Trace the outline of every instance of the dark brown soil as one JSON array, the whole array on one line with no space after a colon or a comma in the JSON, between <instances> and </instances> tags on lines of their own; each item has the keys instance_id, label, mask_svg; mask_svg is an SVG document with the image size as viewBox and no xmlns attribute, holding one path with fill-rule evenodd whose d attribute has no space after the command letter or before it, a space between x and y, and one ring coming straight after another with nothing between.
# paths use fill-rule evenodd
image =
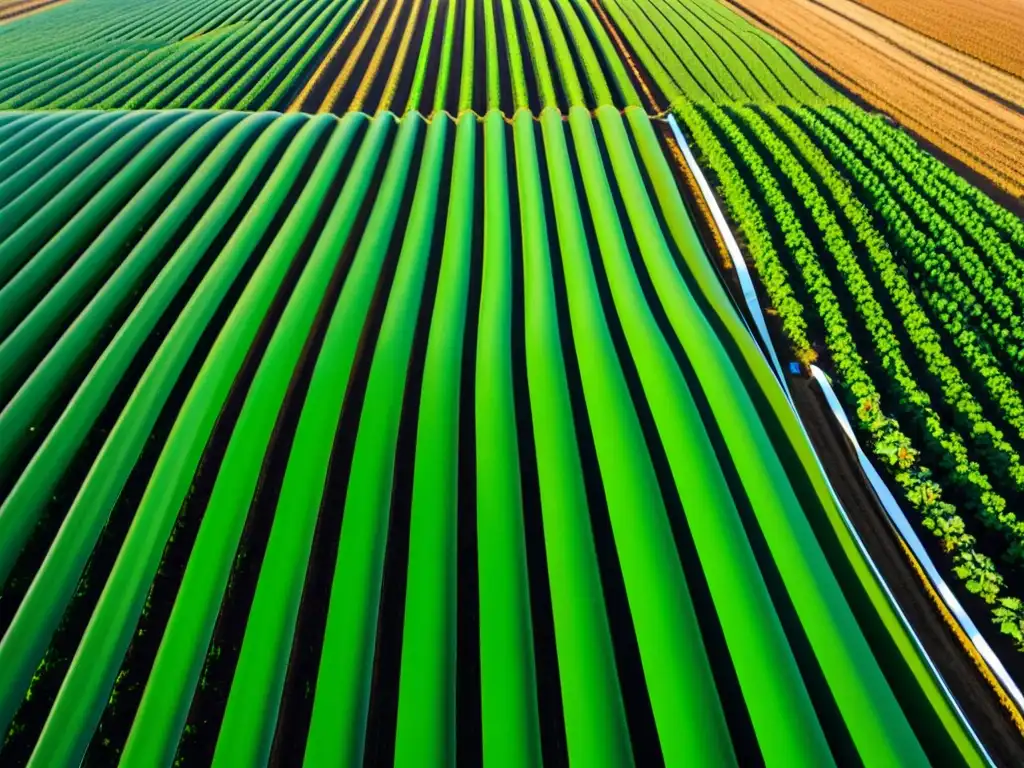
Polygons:
<instances>
[{"instance_id":1,"label":"dark brown soil","mask_svg":"<svg viewBox=\"0 0 1024 768\"><path fill-rule=\"evenodd\" d=\"M852 450L828 409L819 386L813 380L797 377L789 380L790 389L810 438L846 511L885 581L924 647L982 742L998 765L1024 765L1024 740L1001 704L932 602L898 542L897 536L861 470ZM1004 652L1000 656L1007 664L1011 658Z\"/></svg>"},{"instance_id":2,"label":"dark brown soil","mask_svg":"<svg viewBox=\"0 0 1024 768\"><path fill-rule=\"evenodd\" d=\"M405 111L409 98L414 77L416 72L419 52L422 46L423 38L426 32L426 21L429 10L429 2L423 1L417 17L408 22L415 25L413 36L410 42L394 96L389 107L390 111L401 114ZM418 109L418 105L412 105L412 109Z\"/></svg>"}]
</instances>

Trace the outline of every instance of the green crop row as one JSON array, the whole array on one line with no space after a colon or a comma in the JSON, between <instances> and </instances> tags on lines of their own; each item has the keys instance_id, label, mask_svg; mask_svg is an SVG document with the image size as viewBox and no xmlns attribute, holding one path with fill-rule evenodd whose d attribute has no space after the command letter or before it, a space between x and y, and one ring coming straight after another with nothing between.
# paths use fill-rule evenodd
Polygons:
<instances>
[{"instance_id":1,"label":"green crop row","mask_svg":"<svg viewBox=\"0 0 1024 768\"><path fill-rule=\"evenodd\" d=\"M202 755L217 765L267 762L281 728L300 727L307 761L356 764L380 747L375 700L396 696L390 744L396 759L448 763L467 750L482 762L536 763L547 753L553 727L571 761L631 763L653 745L668 762L734 764L751 750L731 732L714 664L727 663L738 681L759 755L797 767L829 765L837 732L864 763L926 764L940 757L979 766L980 754L849 535L797 422L704 253L655 129L643 111L574 107L566 119L557 111L440 119L216 112L67 115L79 137L30 169L40 178L30 185L5 161L57 127L53 119L0 116L0 214L21 211L0 244L9 303L0 323L0 429L7 438L0 445L0 595L11 610L0 641L0 761L48 766L94 760L165 764ZM836 714L821 718L802 667L815 663ZM632 728L639 680L655 744L639 744ZM475 733L464 724L466 674L473 675ZM295 688L309 691L306 713L292 705Z\"/></svg>"},{"instance_id":2,"label":"green crop row","mask_svg":"<svg viewBox=\"0 0 1024 768\"><path fill-rule=\"evenodd\" d=\"M925 225L931 239L942 244L942 250L975 290L977 298L967 299L969 288L965 286L958 300L965 305L981 302L1009 327L1000 333L996 317L992 321L992 340L1004 350L1019 373L1021 350L1015 345L1004 347L1010 337L1019 341L1021 337L1020 311L1024 305L1024 279L1019 254L1014 252L1014 245L1021 246L1020 236L1024 231L1019 219L1011 219L1017 226L1000 231L984 219L982 208L933 178L934 169L927 166L917 148L903 148L894 137L900 133L890 127L886 129L876 120L866 120L866 113L846 109L843 113L825 112L824 118L839 118L830 122L843 139L862 154L868 163L889 185Z\"/></svg>"},{"instance_id":3,"label":"green crop row","mask_svg":"<svg viewBox=\"0 0 1024 768\"><path fill-rule=\"evenodd\" d=\"M370 0L236 0L227 4L198 0L184 4L165 2L142 5L121 0L98 0L90 4L61 7L0 29L0 108L23 109L215 108L220 109L341 109L348 105L321 100L345 63L339 58L352 50L352 43L370 33L366 25L373 12L363 12ZM379 108L390 109L396 97L411 110L440 111L531 108L639 104L634 81L589 0L534 0L524 3L458 0L443 5L431 2L423 24L420 14L404 13L407 4L393 1L390 18L408 26L399 34L388 34L358 47L353 92L367 93L376 78L392 78L391 70L371 64L401 50L402 60L392 64L413 74L411 80L394 79ZM437 74L433 94L422 93L428 72ZM483 38L483 59L476 60L478 35ZM528 53L533 66L525 69L522 57ZM502 84L501 69L509 70L509 82ZM306 95L312 81L317 96Z\"/></svg>"},{"instance_id":4,"label":"green crop row","mask_svg":"<svg viewBox=\"0 0 1024 768\"><path fill-rule=\"evenodd\" d=\"M636 57L669 102L684 100L704 102L748 101L758 103L802 104L835 101L840 97L789 50L714 0L678 3L667 0L608 0L602 4L632 49Z\"/></svg>"},{"instance_id":5,"label":"green crop row","mask_svg":"<svg viewBox=\"0 0 1024 768\"><path fill-rule=\"evenodd\" d=\"M972 528L947 499L951 490L981 522L1004 535L1007 557L1016 563L1022 550L1024 527L981 469L1011 471L1017 454L985 417L956 368L942 350L942 343L894 258L906 245L892 239L899 229L875 230L875 220L900 210L894 201L854 195L858 172L866 172L854 150L828 129L826 120L839 121L837 108L796 110L792 116L777 108L729 108L688 106L680 113L719 181L725 201L749 243L755 267L799 357L810 354L808 328L821 328L831 361L875 455L901 487L906 500L920 513L923 526L939 538L965 587L992 605L992 619L1024 649L1024 618L1016 598L1006 594L1004 582L993 559L979 552ZM973 419L963 431L936 410L915 369L918 358L939 387L951 387L949 404ZM810 233L819 238L835 266L834 273L817 255ZM954 338L963 343L970 338L963 326ZM884 310L879 294L895 308L893 314ZM985 375L998 375L998 368L988 367ZM838 296L837 280L848 298ZM868 257L862 265L858 252Z\"/></svg>"},{"instance_id":6,"label":"green crop row","mask_svg":"<svg viewBox=\"0 0 1024 768\"><path fill-rule=\"evenodd\" d=\"M456 0L445 4L431 1L423 23L420 14L406 14L412 56L393 65L412 71L412 78L384 97L380 109L391 109L394 96L410 109L449 111L557 107L638 106L640 83L660 90L666 102L678 99L805 103L836 99L837 95L787 49L712 0L681 4L663 0L608 0L595 9L592 0L530 0L526 2ZM96 0L90 4L59 7L0 30L0 71L0 108L104 108L341 109L347 105L322 100L345 63L340 60L368 31L370 0L235 0L226 4L197 0L187 3L130 4L125 0ZM392 74L369 63L397 49L405 35L388 34L357 49L358 92L366 93L374 79ZM434 94L422 93L428 73L437 73ZM404 12L405 3L393 0L388 13ZM624 40L631 50L620 49L613 36ZM640 67L630 72L627 57ZM507 85L499 73L508 70Z\"/></svg>"},{"instance_id":7,"label":"green crop row","mask_svg":"<svg viewBox=\"0 0 1024 768\"><path fill-rule=\"evenodd\" d=\"M849 135L845 143L820 123L813 128L841 167L849 171L854 180L864 180L873 193L865 194L866 201L874 204L901 246L919 268L920 291L932 312L967 364L967 374L983 381L999 416L1020 435L1024 409L1015 386L983 338L972 330L972 325L988 332L992 324L983 314L970 290L958 276L956 268L982 268L961 250L944 253L913 225L908 215L878 182L877 177L856 158L851 147L863 146L863 136ZM970 434L985 465L1001 476L1010 488L1019 488L1024 480L1020 458L999 429L985 418L984 411L967 382L949 358L941 352L942 340L918 301L897 301L906 327L914 329L914 342L923 352L936 379L940 381L947 402L963 418L964 430ZM908 280L897 277L887 281L886 287L892 296L912 296ZM888 275L899 274L888 259L881 269ZM920 218L929 216L929 207L911 208Z\"/></svg>"}]
</instances>

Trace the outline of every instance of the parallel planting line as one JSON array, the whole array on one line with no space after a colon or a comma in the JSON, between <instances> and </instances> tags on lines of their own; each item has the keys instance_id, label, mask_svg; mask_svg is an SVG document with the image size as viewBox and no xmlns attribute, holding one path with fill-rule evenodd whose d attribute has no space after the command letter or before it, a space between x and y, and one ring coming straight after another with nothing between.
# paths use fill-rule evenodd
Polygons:
<instances>
[{"instance_id":1,"label":"parallel planting line","mask_svg":"<svg viewBox=\"0 0 1024 768\"><path fill-rule=\"evenodd\" d=\"M78 120L80 147L55 142L60 154L0 181L2 285L30 288L34 300L6 305L0 332L0 426L6 437L0 457L0 717L3 764L270 762L286 750L311 762L430 761L733 764L761 760L816 768L838 762L983 765L983 758L853 543L790 408L708 263L658 138L643 110L575 106L569 113L445 117L174 112L26 120L0 113L0 147L14 155L65 120Z\"/></svg>"},{"instance_id":2,"label":"parallel planting line","mask_svg":"<svg viewBox=\"0 0 1024 768\"><path fill-rule=\"evenodd\" d=\"M124 0L95 0L89 4L60 7L36 20L0 29L0 108L171 108L264 109L319 112L387 111L397 104L422 113L503 110L508 117L524 105L536 111L551 105L566 113L570 106L638 106L639 75L624 65L597 13L587 2L560 0L514 3L507 0L467 0L370 3L366 0L238 0L226 5L209 0L126 5Z\"/></svg>"}]
</instances>

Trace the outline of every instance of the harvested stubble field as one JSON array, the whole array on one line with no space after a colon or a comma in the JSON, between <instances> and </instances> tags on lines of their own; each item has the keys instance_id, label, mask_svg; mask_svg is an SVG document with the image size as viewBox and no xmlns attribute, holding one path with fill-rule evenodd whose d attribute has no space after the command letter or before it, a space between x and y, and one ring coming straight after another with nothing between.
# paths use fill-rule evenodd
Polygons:
<instances>
[{"instance_id":1,"label":"harvested stubble field","mask_svg":"<svg viewBox=\"0 0 1024 768\"><path fill-rule=\"evenodd\" d=\"M834 80L953 157L993 181L1000 188L1018 199L1024 195L1024 113L1024 83L980 61L973 61L954 50L904 28L848 0L724 0L798 51L804 58Z\"/></svg>"},{"instance_id":2,"label":"harvested stubble field","mask_svg":"<svg viewBox=\"0 0 1024 768\"><path fill-rule=\"evenodd\" d=\"M1024 0L857 0L860 4L962 52L1020 77L1024 76Z\"/></svg>"}]
</instances>

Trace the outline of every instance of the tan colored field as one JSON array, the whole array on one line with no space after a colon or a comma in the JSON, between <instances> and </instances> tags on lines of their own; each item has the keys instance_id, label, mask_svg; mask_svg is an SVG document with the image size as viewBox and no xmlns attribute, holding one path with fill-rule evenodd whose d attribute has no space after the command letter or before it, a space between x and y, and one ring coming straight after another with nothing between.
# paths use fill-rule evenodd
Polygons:
<instances>
[{"instance_id":1,"label":"tan colored field","mask_svg":"<svg viewBox=\"0 0 1024 768\"><path fill-rule=\"evenodd\" d=\"M46 10L54 6L62 4L69 0L0 0L0 25L32 14L41 11Z\"/></svg>"},{"instance_id":2,"label":"tan colored field","mask_svg":"<svg viewBox=\"0 0 1024 768\"><path fill-rule=\"evenodd\" d=\"M1024 195L1024 82L860 6L851 0L722 0L788 44L823 72L947 153L965 163L1017 198Z\"/></svg>"},{"instance_id":3,"label":"tan colored field","mask_svg":"<svg viewBox=\"0 0 1024 768\"><path fill-rule=\"evenodd\" d=\"M1024 0L857 0L860 4L918 31L957 50L1024 78Z\"/></svg>"},{"instance_id":4,"label":"tan colored field","mask_svg":"<svg viewBox=\"0 0 1024 768\"><path fill-rule=\"evenodd\" d=\"M1024 110L1024 80L927 36L860 6L859 0L815 0L818 4L873 32L886 40L939 70L943 70L982 91L1016 107ZM1020 45L1024 51L1024 37Z\"/></svg>"}]
</instances>

